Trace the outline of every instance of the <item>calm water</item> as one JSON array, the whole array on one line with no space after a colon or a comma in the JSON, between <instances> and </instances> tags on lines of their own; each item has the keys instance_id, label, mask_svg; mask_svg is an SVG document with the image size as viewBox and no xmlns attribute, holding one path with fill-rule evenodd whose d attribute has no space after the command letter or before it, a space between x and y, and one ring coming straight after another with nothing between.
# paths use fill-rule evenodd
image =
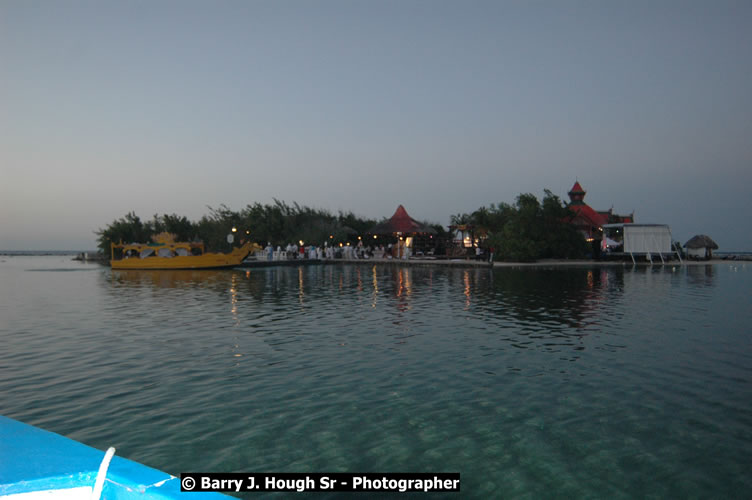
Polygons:
<instances>
[{"instance_id":1,"label":"calm water","mask_svg":"<svg viewBox=\"0 0 752 500\"><path fill-rule=\"evenodd\" d=\"M57 256L15 257L0 257L0 413L66 435L101 449L114 445L118 454L173 473L184 471L461 471L463 498L704 498L749 498L752 494L752 298L752 262L709 266L588 269L435 269L336 265L215 272L119 272Z\"/></svg>"}]
</instances>

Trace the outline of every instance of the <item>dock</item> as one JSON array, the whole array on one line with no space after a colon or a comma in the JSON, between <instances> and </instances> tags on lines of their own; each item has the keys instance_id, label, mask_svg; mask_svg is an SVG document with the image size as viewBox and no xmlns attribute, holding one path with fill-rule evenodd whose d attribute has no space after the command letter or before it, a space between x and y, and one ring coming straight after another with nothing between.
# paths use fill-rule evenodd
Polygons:
<instances>
[{"instance_id":1,"label":"dock","mask_svg":"<svg viewBox=\"0 0 752 500\"><path fill-rule=\"evenodd\" d=\"M342 265L346 264L359 265L382 265L405 266L425 266L491 268L492 264L486 261L482 261L461 259L424 259L420 258L402 259L385 259L371 258L369 259L301 259L279 260L248 260L241 263L238 267L243 268L252 268L275 267L282 266L293 267L303 265Z\"/></svg>"}]
</instances>

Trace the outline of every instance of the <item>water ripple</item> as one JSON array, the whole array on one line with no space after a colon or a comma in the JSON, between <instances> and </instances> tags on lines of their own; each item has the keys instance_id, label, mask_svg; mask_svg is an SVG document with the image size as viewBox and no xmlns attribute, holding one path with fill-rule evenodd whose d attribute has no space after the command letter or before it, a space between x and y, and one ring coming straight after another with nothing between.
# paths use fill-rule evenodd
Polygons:
<instances>
[{"instance_id":1,"label":"water ripple","mask_svg":"<svg viewBox=\"0 0 752 500\"><path fill-rule=\"evenodd\" d=\"M76 268L56 258L10 259L0 270L0 412L103 448L114 444L125 456L176 473L187 470L245 471L462 471L464 497L639 497L730 496L751 490L744 465L752 462L752 344L748 332L750 272L720 265L679 268L447 269L336 265L225 271L116 272L100 267ZM57 272L68 267L91 272Z\"/></svg>"}]
</instances>

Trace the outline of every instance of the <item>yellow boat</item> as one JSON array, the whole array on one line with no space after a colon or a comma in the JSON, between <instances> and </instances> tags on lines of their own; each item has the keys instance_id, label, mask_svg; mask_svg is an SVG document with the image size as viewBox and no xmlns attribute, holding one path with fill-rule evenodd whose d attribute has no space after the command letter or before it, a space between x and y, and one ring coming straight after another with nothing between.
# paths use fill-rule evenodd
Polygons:
<instances>
[{"instance_id":1,"label":"yellow boat","mask_svg":"<svg viewBox=\"0 0 752 500\"><path fill-rule=\"evenodd\" d=\"M252 252L262 248L255 243L247 242L241 246L233 249L230 253L206 253L203 243L195 243L164 241L148 244L132 243L128 244L118 243L111 243L111 257L110 264L113 269L135 270L140 269L156 270L167 269L207 269L228 268L237 266Z\"/></svg>"}]
</instances>

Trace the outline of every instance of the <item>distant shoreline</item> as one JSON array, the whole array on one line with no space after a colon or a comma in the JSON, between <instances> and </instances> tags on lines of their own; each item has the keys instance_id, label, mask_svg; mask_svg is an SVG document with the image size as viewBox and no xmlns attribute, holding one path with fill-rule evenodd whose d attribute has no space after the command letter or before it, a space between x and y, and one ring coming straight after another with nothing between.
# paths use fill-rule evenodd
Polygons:
<instances>
[{"instance_id":1,"label":"distant shoreline","mask_svg":"<svg viewBox=\"0 0 752 500\"><path fill-rule=\"evenodd\" d=\"M14 251L4 250L0 250L0 256L63 256L70 255L74 256L82 253L84 251L66 250L24 250ZM93 251L87 253L93 253Z\"/></svg>"}]
</instances>

